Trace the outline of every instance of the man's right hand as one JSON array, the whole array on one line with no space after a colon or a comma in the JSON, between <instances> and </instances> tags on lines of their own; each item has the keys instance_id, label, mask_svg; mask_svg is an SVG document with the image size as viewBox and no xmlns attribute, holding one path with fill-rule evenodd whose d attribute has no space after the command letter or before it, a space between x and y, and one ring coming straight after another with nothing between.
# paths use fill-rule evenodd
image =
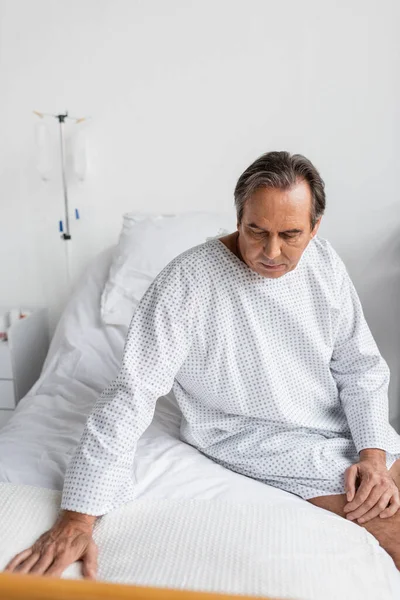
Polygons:
<instances>
[{"instance_id":1,"label":"man's right hand","mask_svg":"<svg viewBox=\"0 0 400 600\"><path fill-rule=\"evenodd\" d=\"M29 548L16 555L6 566L5 571L12 572L60 577L65 569L75 561L82 560L83 564L82 570L84 578L95 579L97 571L97 558L98 552L97 547L92 537L93 526L97 517L69 511L63 511L55 524L50 530L46 532Z\"/></svg>"}]
</instances>

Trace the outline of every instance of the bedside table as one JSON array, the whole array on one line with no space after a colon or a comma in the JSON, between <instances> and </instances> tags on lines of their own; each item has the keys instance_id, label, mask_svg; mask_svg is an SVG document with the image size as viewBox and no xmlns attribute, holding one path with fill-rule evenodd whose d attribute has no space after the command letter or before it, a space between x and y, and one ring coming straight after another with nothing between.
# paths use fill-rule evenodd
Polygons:
<instances>
[{"instance_id":1,"label":"bedside table","mask_svg":"<svg viewBox=\"0 0 400 600\"><path fill-rule=\"evenodd\" d=\"M12 412L21 398L25 396L39 377L49 346L48 316L46 308L32 308L32 313L28 316L13 323L7 331L8 341L0 341L0 428L11 418Z\"/></svg>"}]
</instances>

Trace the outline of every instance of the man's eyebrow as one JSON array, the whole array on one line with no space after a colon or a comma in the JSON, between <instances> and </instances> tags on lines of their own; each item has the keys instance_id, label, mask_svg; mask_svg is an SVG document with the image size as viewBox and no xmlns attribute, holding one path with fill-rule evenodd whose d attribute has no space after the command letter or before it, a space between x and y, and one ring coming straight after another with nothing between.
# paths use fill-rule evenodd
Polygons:
<instances>
[{"instance_id":1,"label":"man's eyebrow","mask_svg":"<svg viewBox=\"0 0 400 600\"><path fill-rule=\"evenodd\" d=\"M279 233L302 233L302 230L298 229L292 229L290 230L286 230ZM248 226L251 227L259 229L263 231L268 232L268 230L262 228L256 224L254 223L249 223Z\"/></svg>"}]
</instances>

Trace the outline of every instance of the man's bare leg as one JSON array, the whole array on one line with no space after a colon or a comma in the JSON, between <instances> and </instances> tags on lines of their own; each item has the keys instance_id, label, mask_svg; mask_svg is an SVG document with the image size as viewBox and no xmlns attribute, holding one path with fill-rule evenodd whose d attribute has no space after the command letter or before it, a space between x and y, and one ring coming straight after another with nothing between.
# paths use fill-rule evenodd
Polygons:
<instances>
[{"instance_id":1,"label":"man's bare leg","mask_svg":"<svg viewBox=\"0 0 400 600\"><path fill-rule=\"evenodd\" d=\"M395 563L399 571L400 569L400 509L396 514L391 517L383 519L376 517L364 524L360 524L356 521L352 521L358 525L365 528L377 539L379 543L388 553L392 558ZM346 518L343 508L347 503L346 494L338 494L340 495L321 496L307 500L311 503ZM389 471L400 491L400 459L394 463Z\"/></svg>"}]
</instances>

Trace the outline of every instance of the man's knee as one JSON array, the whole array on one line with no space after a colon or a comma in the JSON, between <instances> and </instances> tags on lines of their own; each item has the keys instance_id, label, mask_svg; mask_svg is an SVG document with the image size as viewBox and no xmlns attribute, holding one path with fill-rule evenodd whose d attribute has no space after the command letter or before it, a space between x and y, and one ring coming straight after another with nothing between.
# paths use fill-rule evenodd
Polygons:
<instances>
[{"instance_id":1,"label":"man's knee","mask_svg":"<svg viewBox=\"0 0 400 600\"><path fill-rule=\"evenodd\" d=\"M364 528L376 538L381 546L385 549L395 562L397 568L400 570L400 509L396 514L391 517L383 519L378 516L365 523L361 524L354 522L354 524ZM343 509L347 502L346 496L343 494L341 495L335 495L318 497L307 500L311 503L322 508L346 518L346 514Z\"/></svg>"},{"instance_id":2,"label":"man's knee","mask_svg":"<svg viewBox=\"0 0 400 600\"><path fill-rule=\"evenodd\" d=\"M346 496L343 494L336 495L321 496L309 499L307 501L319 507L339 515L345 518L344 507L347 502Z\"/></svg>"},{"instance_id":3,"label":"man's knee","mask_svg":"<svg viewBox=\"0 0 400 600\"><path fill-rule=\"evenodd\" d=\"M393 464L389 470L389 472L391 476L396 484L399 490L400 490L400 458L393 463Z\"/></svg>"}]
</instances>

